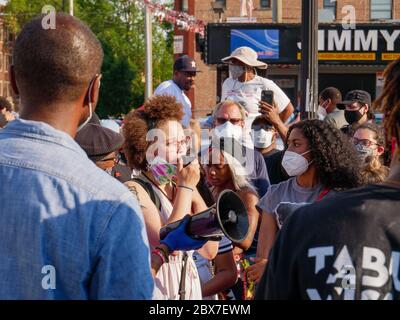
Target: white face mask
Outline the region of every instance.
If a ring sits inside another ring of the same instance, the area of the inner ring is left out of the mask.
[[[242,66],[233,65],[229,65],[229,67],[230,77],[236,80],[240,77],[242,76],[245,71],[245,68]]]
[[[77,131],[78,132],[86,125],[88,124],[92,117],[93,112],[92,103],[89,97],[89,115],[87,119],[81,124],[78,126]],[[90,85],[89,90],[89,96],[91,93],[92,87],[94,84],[95,79],[93,79]],[[100,83],[99,81],[99,85],[100,87]]]
[[[242,127],[237,125],[233,125],[231,122],[227,121],[227,122],[214,128],[213,133],[215,137],[219,139],[222,138],[232,138],[237,140],[241,139],[243,135],[243,131]]]
[[[89,117],[77,128],[77,132],[79,132],[84,126],[88,124],[92,117],[92,104],[93,103],[89,102]]]
[[[253,130],[253,142],[255,147],[260,149],[267,148],[272,145],[272,141],[274,136],[274,133],[273,132],[262,129],[258,130]]]
[[[286,151],[282,160],[282,165],[285,170],[290,177],[293,177],[298,176],[306,172],[309,166],[312,162],[309,163],[307,159],[302,155],[304,155],[312,151],[310,150],[302,154],[300,154],[290,151]]]
[[[317,115],[318,113],[319,120],[324,120],[328,114],[326,108],[328,104],[325,102],[327,102],[326,100],[323,104],[318,106]]]

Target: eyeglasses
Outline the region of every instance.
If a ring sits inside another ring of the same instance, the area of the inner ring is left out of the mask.
[[[360,144],[366,147],[371,147],[373,145],[379,146],[380,145],[370,140],[366,139],[358,139],[354,137],[353,136],[352,141],[354,145],[358,145]]]
[[[229,121],[230,122],[234,125],[239,125],[244,120],[240,118],[234,118],[228,119],[222,118],[218,118],[216,119],[217,123],[222,124],[223,124]]]
[[[179,140],[171,140],[166,142],[166,146],[170,146],[174,145],[178,148],[183,146],[188,147],[188,146],[190,143],[190,137],[185,137],[184,139],[177,141]]]
[[[116,156],[103,159],[102,159],[97,162],[105,162],[114,161],[115,164],[118,164],[120,161],[121,157],[118,153]]]

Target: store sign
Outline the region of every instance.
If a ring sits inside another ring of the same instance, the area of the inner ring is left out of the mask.
[[[231,52],[240,47],[245,46],[249,47],[256,51],[259,59],[279,59],[279,30],[274,29],[272,30],[253,30],[231,29]]]
[[[341,25],[320,25],[318,32],[319,59],[321,64],[386,64],[400,57],[400,24],[358,24],[356,29],[344,30]],[[208,45],[207,59],[209,63],[220,63],[220,59],[229,55],[236,43],[243,44],[245,42],[259,53],[262,47],[272,48],[276,50],[274,55],[259,55],[261,59],[268,63],[291,64],[299,64],[301,59],[301,25],[253,24],[244,25],[224,24],[209,24],[207,33]],[[263,36],[275,32],[279,41],[274,47],[270,46],[270,40],[275,41],[275,37]],[[238,32],[242,35],[242,39],[238,39]]]

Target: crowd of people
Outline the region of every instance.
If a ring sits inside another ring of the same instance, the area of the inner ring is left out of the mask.
[[[382,95],[373,104],[370,93],[357,89],[347,92],[344,99],[338,88],[328,87],[319,94],[318,119],[301,120],[294,115],[295,109],[286,95],[274,82],[258,75],[256,70],[268,68],[251,48],[239,47],[221,62],[229,65],[230,76],[222,85],[222,98],[203,127],[192,116],[191,103],[185,93],[193,87],[198,70],[192,57],[183,56],[175,60],[173,78],[162,83],[142,106],[129,112],[120,124],[99,119],[95,112],[99,96],[103,55],[101,44],[89,28],[77,18],[59,12],[56,30],[43,30],[40,16],[28,22],[17,37],[10,74],[13,89],[20,99],[19,114],[14,113],[10,101],[0,98],[0,170],[2,207],[0,214],[0,299],[154,299],[158,300],[335,299],[398,299],[400,295],[400,223],[398,212],[400,201],[400,60],[393,62],[385,72],[385,84]],[[192,216],[206,211],[217,203],[226,190],[234,192],[243,203],[248,227],[242,240],[235,242],[229,234],[215,238],[198,237],[189,231]],[[349,281],[352,286],[343,287],[343,268],[355,268]],[[378,124],[374,119],[374,110],[384,113],[384,124]],[[261,99],[263,91],[273,92],[273,100],[269,102]],[[160,235],[171,223],[177,225],[165,236]],[[54,283],[48,278],[45,270],[54,270]]]

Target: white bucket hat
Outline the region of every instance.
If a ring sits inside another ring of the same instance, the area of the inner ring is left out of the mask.
[[[231,55],[222,59],[222,62],[227,63],[232,59],[234,58],[240,61],[249,66],[256,67],[262,69],[267,69],[268,65],[258,60],[258,56],[256,52],[254,50],[249,47],[244,46],[236,49],[231,53]]]

